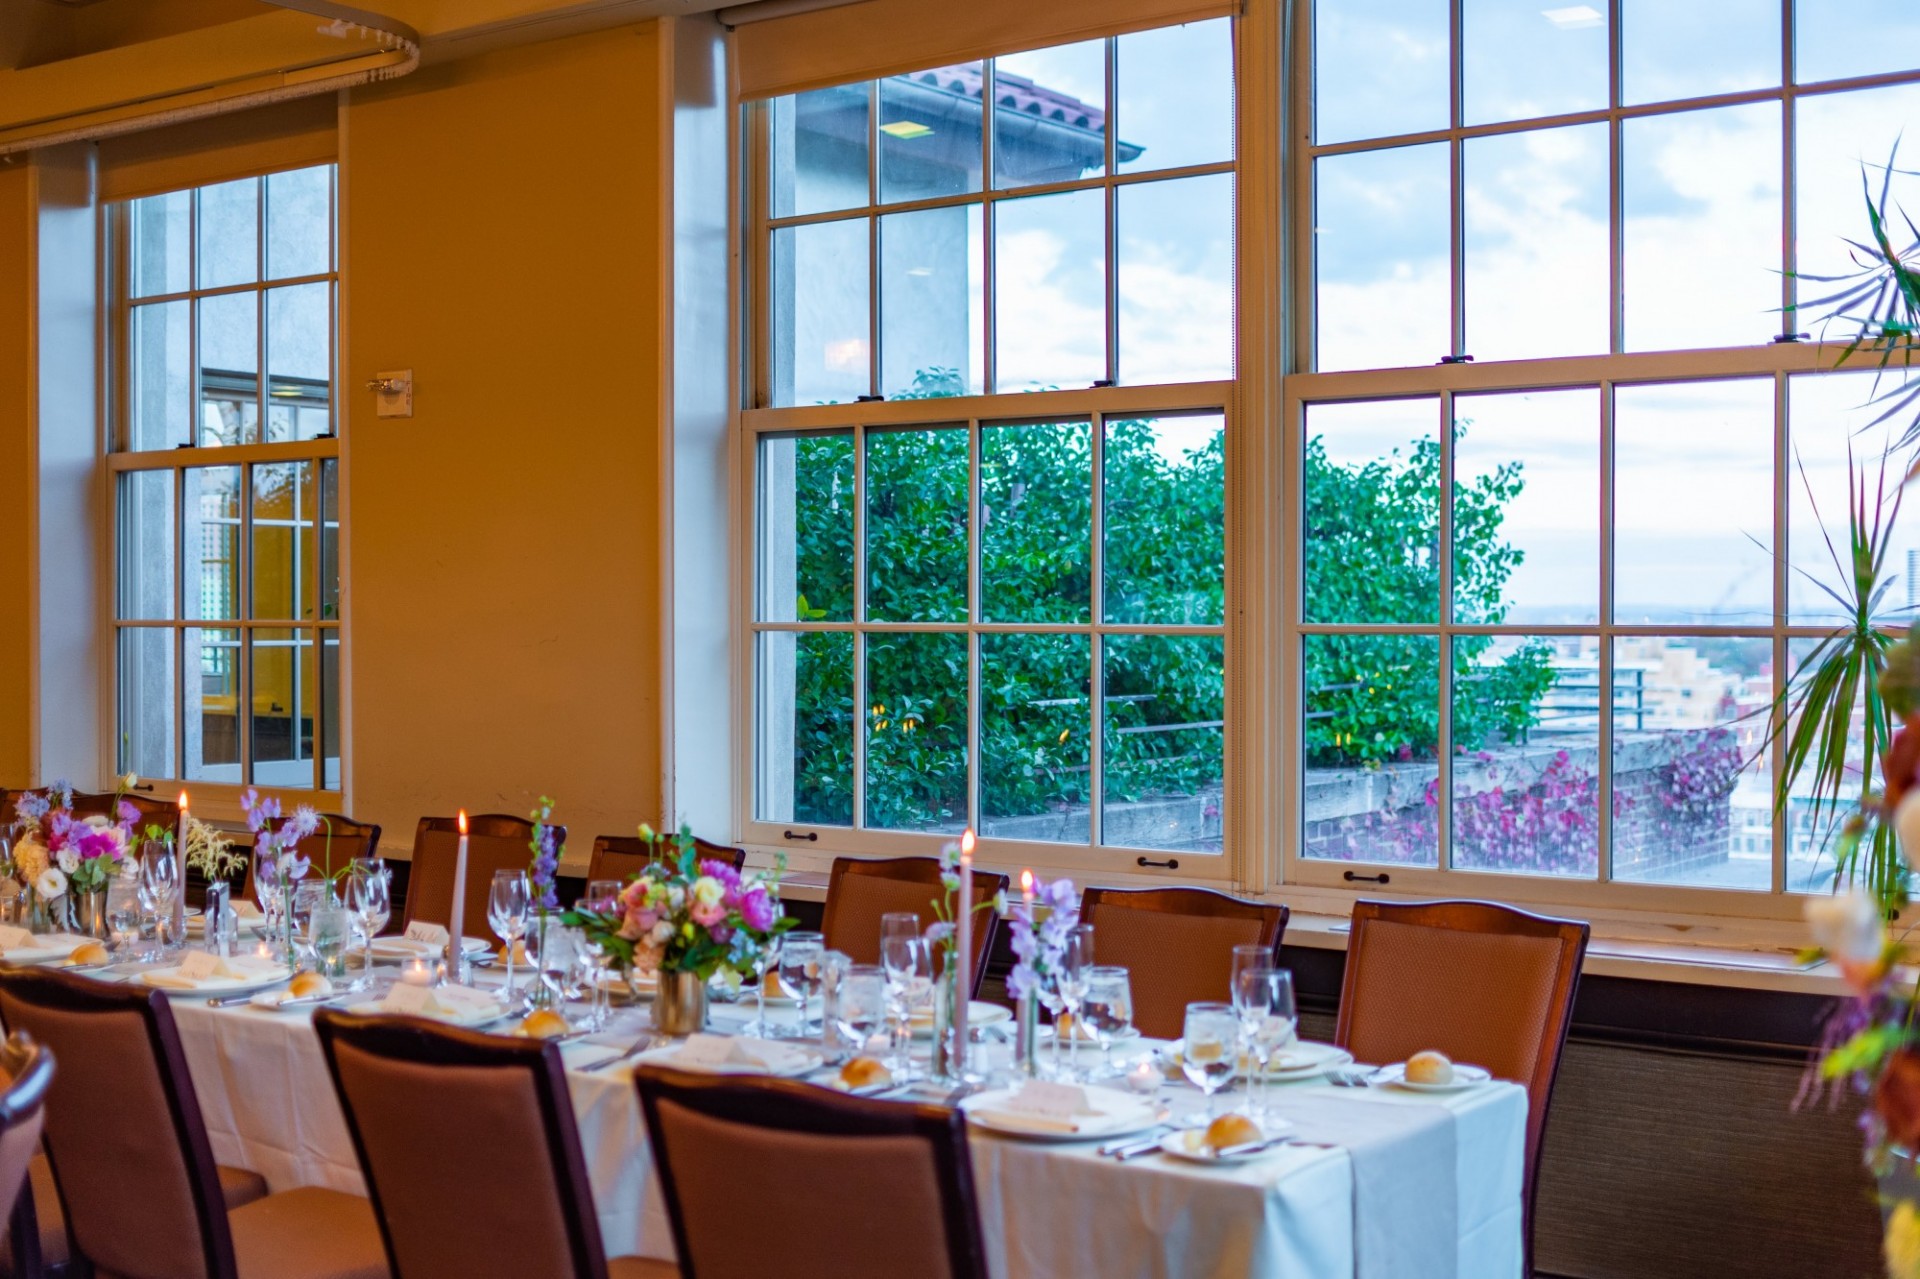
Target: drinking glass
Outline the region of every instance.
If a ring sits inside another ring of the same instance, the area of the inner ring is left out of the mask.
[[[490,887],[488,905],[488,917],[491,928],[507,947],[507,975],[503,998],[510,1006],[518,994],[515,982],[515,944],[526,935],[531,903],[531,891],[526,873],[520,870],[504,869],[495,872]],[[452,956],[452,963],[457,968],[462,957]]]
[[[886,1019],[889,1000],[886,972],[877,965],[853,965],[841,976],[835,1026],[857,1053],[864,1053],[868,1043]]]
[[[1089,970],[1082,1014],[1088,1027],[1092,1030],[1103,1053],[1103,1075],[1111,1075],[1114,1071],[1110,1052],[1116,1039],[1132,1028],[1133,1014],[1128,969],[1117,966],[1096,966]]]
[[[130,943],[139,941],[142,918],[142,889],[138,878],[123,875],[114,877],[108,884],[106,909],[109,932],[109,944],[117,957]]]
[[[592,995],[590,1018],[593,1030],[603,1029],[611,1020],[611,995],[607,985],[607,977],[613,958],[604,944],[583,929],[579,938],[579,948],[585,962],[591,967]],[[611,914],[617,904],[621,885],[618,880],[590,880],[580,902],[580,908],[603,916]]]
[[[1093,925],[1075,925],[1064,940],[1057,989],[1062,1006],[1068,1017],[1067,1031],[1070,1035],[1068,1075],[1078,1077],[1077,1047],[1080,1037],[1079,1022],[1089,974],[1094,965],[1094,932]],[[1059,1037],[1060,1022],[1056,1020],[1056,1041]]]
[[[1258,944],[1237,945],[1232,948],[1228,995],[1229,1001],[1237,1003],[1239,976],[1243,971],[1253,968],[1271,968],[1275,962],[1273,948]]]
[[[889,999],[889,1050],[896,1060],[904,1061],[910,1034],[911,1009],[908,1002],[912,980],[916,969],[915,944],[923,940],[919,915],[914,912],[889,912],[881,916],[880,963],[886,976]]]
[[[326,904],[328,887],[326,880],[300,880],[294,888],[289,926],[292,930],[291,938],[306,951],[311,951],[311,926],[313,914]]]
[[[1199,1001],[1186,1006],[1181,1054],[1182,1068],[1187,1078],[1206,1095],[1209,1118],[1216,1115],[1214,1099],[1216,1093],[1231,1083],[1238,1070],[1238,1020],[1231,1004]]]
[[[391,911],[390,872],[378,858],[356,858],[351,863],[346,883],[345,904],[356,918],[363,943],[362,975],[353,984],[353,989],[362,989],[371,985],[373,961],[372,941],[390,920]]]
[[[800,1003],[799,1029],[796,1038],[807,1038],[810,1024],[810,999],[821,987],[821,964],[824,953],[824,939],[821,933],[797,931],[785,934],[779,953],[778,979],[784,994]]]
[[[178,859],[172,848],[163,844],[149,844],[142,862],[142,878],[152,902],[152,907],[166,933],[163,949],[169,949],[183,940],[172,935],[171,925],[175,895],[180,889],[180,872]]]
[[[310,913],[308,927],[308,943],[313,953],[316,970],[329,977],[344,972],[344,955],[353,933],[354,915],[343,906],[323,904]]]
[[[1295,1035],[1296,1017],[1291,971],[1262,965],[1241,970],[1235,977],[1234,1006],[1246,1044],[1257,1068],[1249,1101],[1256,1118],[1266,1114],[1269,1064],[1275,1050],[1285,1045]]]

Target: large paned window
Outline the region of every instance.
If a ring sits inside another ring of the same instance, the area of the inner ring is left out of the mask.
[[[1879,464],[1901,424],[1874,421],[1872,374],[1826,371],[1837,351],[1801,339],[1825,286],[1804,278],[1849,269],[1849,240],[1867,235],[1862,168],[1876,194],[1900,131],[1920,115],[1920,19],[1909,6],[1869,5],[1867,14],[1817,2],[1615,0],[1563,6],[1493,0],[1317,1],[1297,66],[1312,113],[1296,176],[1312,207],[1294,248],[1306,308],[1287,385],[1287,443],[1297,481],[1280,499],[1291,556],[1286,650],[1295,716],[1290,872],[1307,883],[1379,882],[1452,891],[1673,906],[1752,895],[1824,889],[1834,871],[1830,824],[1804,794],[1776,813],[1771,796],[1780,752],[1762,749],[1767,706],[1847,595],[1846,536],[1849,460],[1889,500],[1909,458]],[[1888,626],[1905,625],[1920,604],[1920,535],[1900,531],[1889,557],[1898,580],[1879,605]],[[1920,180],[1896,174],[1910,206]]]
[[[340,788],[341,571],[335,344],[337,295],[334,168],[319,165],[137,199],[109,207],[115,394],[115,770],[154,778],[323,791]]]
[[[1024,842],[1035,860],[1183,861],[1197,875],[1221,874],[1228,732],[1227,461],[1233,438],[1235,148],[1233,31],[1224,18],[841,85],[750,103],[745,115],[751,157],[749,405],[754,524],[749,675],[753,770],[743,818],[758,841],[869,851],[976,827],[986,840]]]

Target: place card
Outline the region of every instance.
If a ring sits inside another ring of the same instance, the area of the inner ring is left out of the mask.
[[[390,989],[383,1001],[383,1009],[388,1013],[425,1015],[433,1001],[434,993],[430,987],[402,984],[397,984]]]
[[[407,925],[403,935],[405,939],[443,949],[449,944],[450,936],[447,927],[432,923],[416,921]]]
[[[224,966],[218,957],[208,952],[195,950],[185,954],[178,965],[177,974],[181,978],[197,982],[224,975]]]
[[[34,945],[34,936],[29,930],[15,926],[0,926],[0,951],[30,948]]]
[[[1066,1121],[1082,1116],[1100,1113],[1090,1105],[1086,1089],[1078,1086],[1043,1080],[1029,1080],[1008,1100],[1007,1109],[1030,1115]]]
[[[734,1042],[730,1037],[698,1033],[689,1037],[674,1055],[674,1065],[681,1066],[713,1068],[732,1063],[735,1059],[733,1053]]]

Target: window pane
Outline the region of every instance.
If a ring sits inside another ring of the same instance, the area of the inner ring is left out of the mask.
[[[968,825],[966,764],[968,643],[965,634],[918,632],[867,635],[867,751],[864,825],[875,828],[960,832]]]
[[[963,621],[967,618],[969,442],[965,427],[868,432],[866,440],[868,619],[880,621]]]
[[[1870,425],[1885,407],[1870,403],[1875,392],[1873,371],[1795,376],[1789,379],[1788,421],[1790,446],[1788,603],[1791,623],[1828,624],[1850,620],[1856,597],[1849,545],[1850,510],[1862,501],[1866,509],[1865,533],[1880,526],[1879,542],[1885,546],[1882,580],[1888,583],[1874,616],[1903,626],[1920,616],[1920,528],[1909,505],[1895,514],[1893,508],[1909,459],[1905,454],[1884,456],[1903,425],[1899,419],[1877,427]],[[1905,497],[1912,502],[1916,492],[1907,487]]]
[[[1223,18],[1123,35],[1116,40],[1117,73],[1116,156],[1120,172],[1230,161],[1234,158],[1234,69],[1231,21]]]
[[[1785,816],[1787,850],[1786,889],[1790,892],[1832,892],[1837,868],[1835,844],[1846,816],[1862,792],[1865,779],[1862,764],[1865,755],[1861,716],[1856,709],[1847,733],[1844,776],[1837,805],[1831,794],[1816,800],[1811,782],[1812,768],[1803,771],[1790,789]],[[1802,664],[1812,656],[1819,642],[1811,637],[1788,640],[1786,674],[1795,686],[1802,686],[1815,675],[1813,670],[1802,672]],[[1852,690],[1854,707],[1862,706],[1867,692],[1857,682]]]
[[[341,586],[339,482],[338,459],[323,459],[319,464],[321,473],[320,558],[318,590],[321,620],[340,620]]]
[[[1085,844],[1090,838],[1090,641],[1086,635],[994,635],[981,636],[981,834],[991,837]]]
[[[1105,41],[1096,40],[997,58],[994,63],[994,185],[1000,189],[1073,180],[1105,170]]]
[[[851,621],[853,614],[855,472],[853,436],[849,431],[818,435],[763,437],[760,442],[760,549],[758,619],[768,621]]]
[[[321,716],[320,729],[323,772],[322,783],[325,789],[338,791],[341,787],[340,710],[341,686],[340,663],[341,644],[338,631],[321,631]]]
[[[1863,184],[1878,202],[1896,142],[1903,142],[1889,196],[1887,213],[1897,219],[1896,207],[1920,220],[1920,176],[1915,176],[1916,139],[1910,126],[1920,118],[1920,83],[1863,91],[1803,97],[1796,100],[1796,270],[1804,277],[1848,276],[1858,271],[1857,252],[1846,241],[1870,242],[1872,236]],[[1840,291],[1835,285],[1810,278],[1799,283],[1798,290],[1803,306]],[[1798,317],[1798,328],[1815,333],[1826,306],[1812,306]],[[1901,248],[1911,243],[1912,237],[1898,221],[1889,231]],[[1837,325],[1829,335],[1844,341],[1850,335],[1851,325]],[[1916,60],[1911,45],[1903,54],[1909,65]],[[1864,45],[1878,44],[1854,34],[1849,36]]]
[[[133,772],[144,778],[173,778],[179,776],[175,756],[177,697],[175,662],[176,632],[170,628],[127,628],[119,631],[119,753],[116,767],[120,773]]]
[[[1608,101],[1608,25],[1606,0],[1542,7],[1538,0],[1463,0],[1463,120],[1467,125],[1524,119],[1604,108]]]
[[[199,287],[206,289],[254,282],[259,278],[258,254],[259,178],[249,178],[199,189],[198,234],[198,265]]]
[[[773,233],[772,282],[773,404],[778,405],[849,402],[870,392],[870,365],[868,221],[856,220],[784,228]]]
[[[1437,623],[1439,614],[1439,405],[1437,399],[1311,405],[1307,411],[1304,493],[1305,620],[1314,623]]]
[[[1694,0],[1680,5],[1667,0],[1622,0],[1623,98],[1626,103],[1653,102],[1778,86],[1781,80],[1780,0]]]
[[[183,553],[186,563],[185,615],[189,618],[218,620],[239,618],[240,471],[238,467],[191,468],[184,471]]]
[[[1613,878],[1620,880],[1768,891],[1772,883],[1770,765],[1760,748],[1765,736],[1765,710],[1773,694],[1771,639],[1730,637],[1622,638],[1614,640]]]
[[[1112,421],[1105,423],[1104,468],[1105,615],[1108,623],[1217,624],[1224,620],[1224,418],[1218,414]]]
[[[251,779],[262,786],[313,787],[313,731],[318,689],[314,632],[262,628],[251,633],[252,674]]]
[[[1765,625],[1773,616],[1774,385],[1771,379],[1616,387],[1614,396],[1614,618],[1622,624],[1699,622]],[[1713,501],[1700,501],[1702,477],[1712,477]]]
[[[1598,619],[1599,499],[1599,397],[1594,388],[1460,397],[1455,400],[1453,605],[1456,623],[1588,623]]]
[[[258,296],[252,292],[203,298],[198,302],[200,327],[201,391],[201,446],[237,445],[258,442]]]
[[[184,292],[192,286],[189,267],[192,191],[179,191],[132,201],[129,206],[131,263],[129,273],[130,296],[137,297]]]
[[[1915,50],[1920,49],[1920,10],[1907,0],[1795,0],[1795,80],[1806,83],[1912,69],[1916,64]]]
[[[256,619],[279,620],[314,619],[318,566],[316,467],[310,462],[253,466],[251,573],[252,577],[251,614]]]
[[[1322,157],[1314,162],[1315,339],[1317,369],[1332,370],[1428,365],[1451,353],[1450,159],[1448,143]]]
[[[1395,635],[1311,635],[1303,637],[1305,726],[1304,856],[1316,859],[1377,862],[1430,867],[1438,865],[1438,640],[1433,636]]]
[[[240,641],[238,630],[188,629],[184,632],[186,661],[185,777],[190,780],[205,780],[238,784],[241,780],[239,723]]]
[[[1593,638],[1455,636],[1453,681],[1452,865],[1460,869],[1592,878],[1598,870],[1598,667]]]
[[[331,217],[332,209],[331,170],[329,165],[272,174],[267,179],[267,266],[269,279],[281,279],[325,273],[331,269]]]
[[[128,472],[120,476],[118,520],[119,555],[118,616],[124,619],[169,619],[174,616],[175,548],[174,474],[173,470]]]
[[[980,191],[983,159],[981,121],[984,65],[978,61],[883,79],[879,84],[879,165],[882,202],[926,199]]]
[[[1446,128],[1450,122],[1450,21],[1448,0],[1318,0],[1314,7],[1314,136],[1322,144]]]
[[[1104,698],[1102,843],[1107,845],[1204,852],[1222,851],[1224,652],[1221,638],[1202,636],[1113,636],[1104,641]]]
[[[796,216],[867,205],[869,193],[870,84],[842,85],[774,99],[770,104],[771,208],[774,217]]]
[[[1091,619],[1091,426],[1085,422],[1058,423],[985,427],[981,430],[980,460],[981,620],[988,622],[1085,622]]]
[[[266,297],[269,365],[269,405],[268,442],[318,438],[332,430],[329,411],[332,368],[331,284],[321,283],[269,290]]]
[[[1604,123],[1468,139],[1464,144],[1466,348],[1479,362],[1600,352],[1609,350],[1608,140]]]
[[[764,821],[848,826],[852,824],[854,727],[853,634],[765,632],[759,636],[759,726],[755,814]]]
[[[1623,120],[1622,126],[1625,346],[1634,351],[1763,344],[1780,331],[1781,157],[1780,108],[1775,102]]]
[[[1126,186],[1119,191],[1119,228],[1117,252],[1120,382],[1131,385],[1226,379],[1233,376],[1234,334],[1234,177],[1224,174]]]
[[[892,399],[978,394],[984,390],[984,243],[981,207],[970,204],[881,217],[881,393]]]
[[[134,451],[167,449],[190,443],[192,359],[189,300],[134,307],[130,319],[131,339],[129,356],[130,446]]]
[[[995,254],[997,389],[1003,391],[1081,387],[1106,379],[1105,200],[1099,189],[1006,201],[996,205]]]

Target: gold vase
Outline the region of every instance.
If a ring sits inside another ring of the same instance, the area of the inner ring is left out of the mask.
[[[665,1035],[683,1037],[702,1031],[706,1028],[708,1005],[706,981],[693,972],[662,970],[657,975],[657,990],[654,998],[652,1015],[655,1028]]]

